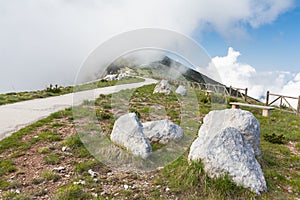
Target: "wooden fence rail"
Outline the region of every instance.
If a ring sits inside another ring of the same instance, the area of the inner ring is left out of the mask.
[[[299,115],[300,113],[300,95],[299,97],[295,97],[287,96],[276,94],[271,93],[268,91],[267,90],[266,99],[266,106],[269,106],[277,102],[278,101],[280,101],[279,106],[280,109],[282,109],[284,104],[284,101],[292,111]],[[291,99],[298,100],[297,109],[294,108],[288,100],[289,99]],[[271,103],[270,101],[270,96],[272,96],[276,97]]]
[[[222,94],[227,96],[240,97],[244,99],[247,103],[247,96],[248,88],[236,88],[231,86],[229,87],[226,86],[221,84],[201,83],[192,81],[188,81],[176,80],[166,77],[154,76],[153,75],[150,77],[158,79],[163,79],[167,80],[171,83],[178,85],[182,85],[200,89],[201,90],[207,91],[209,93]]]

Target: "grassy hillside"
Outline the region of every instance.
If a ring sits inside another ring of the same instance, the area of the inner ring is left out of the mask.
[[[51,116],[21,130],[0,142],[0,198],[5,199],[31,199],[35,198],[58,199],[174,199],[276,199],[294,199],[300,195],[300,117],[291,114],[278,111],[272,111],[272,116],[267,118],[261,116],[261,109],[249,109],[259,120],[261,124],[261,148],[263,156],[260,162],[268,184],[269,192],[261,196],[257,196],[248,190],[235,186],[228,178],[213,180],[206,176],[201,163],[188,164],[187,160],[188,150],[177,159],[163,168],[148,172],[123,172],[105,165],[94,158],[85,147],[79,137],[80,131],[86,131],[92,134],[109,136],[114,122],[117,117],[127,112],[136,112],[142,121],[166,118],[176,123],[180,122],[187,138],[192,140],[196,137],[203,118],[211,109],[228,107],[228,105],[213,105],[210,99],[218,97],[209,97],[200,91],[195,91],[195,96],[191,96],[184,103],[173,94],[166,96],[159,94],[152,94],[155,85],[148,85],[135,90],[122,91],[115,96],[109,95],[101,95],[96,101],[87,101],[75,110],[69,109],[52,114]],[[80,120],[88,123],[81,129],[74,125],[74,120]],[[92,113],[96,113],[96,118],[102,129],[89,122],[94,118]],[[89,168],[98,173],[95,180],[88,173]],[[53,171],[53,168],[62,166],[66,168],[61,171]],[[125,101],[126,94],[131,94],[129,103]],[[186,116],[191,120],[181,122],[182,117]],[[153,146],[154,151],[163,147],[159,145]],[[128,105],[128,110],[124,109],[123,105]],[[115,97],[118,101],[111,102]]]
[[[114,80],[116,81],[99,81],[91,83],[81,85],[77,86],[71,86],[63,87],[56,85],[49,85],[46,89],[37,91],[13,92],[4,94],[0,94],[0,105],[1,105],[23,101],[41,98],[44,98],[52,96],[57,96],[70,93],[78,91],[88,90],[98,88],[116,85],[117,84],[125,84],[129,83],[140,82],[144,80],[140,78],[127,78],[120,81]]]

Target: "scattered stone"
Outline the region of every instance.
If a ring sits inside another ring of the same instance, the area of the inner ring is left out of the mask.
[[[125,147],[126,149],[130,151],[133,155],[141,157],[145,159],[152,153],[152,149],[150,143],[147,138],[145,138],[143,131],[143,127],[139,120],[138,119],[135,113],[130,113],[120,117],[115,121],[114,126],[112,132],[110,136],[111,140],[118,145]]]
[[[53,167],[52,171],[62,172],[66,170],[66,168],[61,166],[60,167],[54,168]]]
[[[38,135],[37,135],[32,138],[36,138],[35,139],[39,137]]]
[[[64,152],[69,150],[69,148],[65,146],[63,147],[62,148],[63,153]]]
[[[125,191],[126,190],[130,189],[129,188],[129,187],[126,183],[124,186]]]
[[[88,172],[91,176],[92,177],[94,178],[97,177],[98,173],[95,172],[91,169],[89,169]]]
[[[171,191],[169,190],[171,189],[167,187],[165,190],[167,192]]]
[[[237,185],[245,187],[258,194],[267,191],[267,188],[264,176],[260,166],[256,159],[252,146],[247,141],[244,137],[242,132],[235,128],[231,127],[228,127],[221,130],[217,128],[208,130],[200,128],[198,137],[191,146],[189,156],[189,160],[195,161],[200,160],[204,163],[204,168],[208,175],[213,178],[222,177],[227,174]]]
[[[187,91],[185,86],[181,85],[179,85],[177,89],[176,88],[175,93],[181,95],[182,96],[186,96],[187,95]]]
[[[78,182],[73,182],[74,185],[85,185],[87,183],[83,180],[79,180]]]
[[[154,90],[153,94],[159,93],[168,95],[170,94],[172,90],[171,91],[171,86],[168,82],[167,80],[161,80],[156,86]]]
[[[120,73],[117,78],[118,82],[119,81],[127,77],[127,74],[125,73]]]
[[[159,121],[155,121],[147,122],[143,123],[143,132],[146,138],[151,142],[163,144],[166,144],[172,140],[178,141],[183,138],[184,134],[184,133],[181,127],[168,120],[157,120]]]
[[[99,180],[96,178],[93,179],[95,183],[98,183]]]
[[[98,197],[98,194],[96,193],[91,193],[92,196],[96,198]]]
[[[107,75],[102,79],[109,81],[111,81],[116,80],[118,75],[116,74],[109,74],[111,75]]]
[[[107,176],[112,176],[113,174],[113,172],[109,172],[108,171]]]

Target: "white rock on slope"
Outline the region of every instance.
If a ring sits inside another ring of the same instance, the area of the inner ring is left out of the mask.
[[[184,133],[181,127],[168,120],[157,120],[159,121],[155,121],[147,122],[143,123],[143,130],[145,137],[149,139],[151,143],[152,142],[156,142],[162,144],[166,144],[172,140],[177,141],[178,141],[183,138],[184,134]]]
[[[179,85],[177,89],[176,88],[175,93],[181,95],[182,96],[186,96],[187,95],[187,91],[185,86],[181,85]]]
[[[190,149],[189,160],[195,160],[193,161],[201,160],[204,165],[204,168],[208,175],[213,178],[218,177],[222,177],[227,174],[237,185],[245,187],[258,194],[262,193],[267,191],[267,188],[264,176],[260,166],[255,157],[254,152],[251,146],[245,139],[240,131],[235,128],[228,127],[221,130],[210,139],[206,140],[200,136],[194,141]]]
[[[168,82],[167,80],[161,80],[156,86],[154,90],[153,94],[158,93],[160,93],[168,95],[170,94],[172,90],[171,91],[171,86]]]
[[[124,147],[134,155],[139,156],[145,159],[146,158],[151,154],[152,150],[150,143],[143,133],[143,129],[142,125],[139,121],[135,113],[130,113],[125,115],[124,115],[119,118],[115,121],[114,126],[112,132],[110,136],[111,140],[118,145],[122,146]]]
[[[254,116],[251,112],[239,109],[226,109],[224,110],[217,110],[209,112],[205,117],[203,121],[203,125],[201,127],[199,131],[199,136],[201,135],[207,140],[222,129],[228,127],[233,127],[239,130],[243,135],[247,141],[253,148],[256,156],[260,157],[261,153],[260,148],[260,125],[258,120]]]

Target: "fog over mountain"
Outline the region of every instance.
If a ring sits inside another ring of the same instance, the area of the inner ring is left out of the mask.
[[[149,1],[137,0],[124,1],[88,0],[82,1],[76,0],[72,1],[68,0],[0,0],[0,82],[0,93],[16,91],[42,89],[51,83],[63,85],[73,84],[77,73],[81,65],[90,52],[103,42],[115,35],[135,29],[149,27],[173,30],[192,37],[196,32],[201,38],[201,32],[207,28],[212,29],[226,38],[244,37],[247,33],[246,27],[256,28],[271,23],[277,19],[279,15],[289,10],[293,6],[294,0],[279,1],[275,0],[246,0],[242,1],[230,0],[226,1],[218,0],[207,1],[203,0],[166,0],[162,1],[156,0]],[[299,75],[288,72],[271,72],[261,73],[256,71],[254,67],[238,62],[238,53],[232,49],[225,55],[221,55],[212,59],[216,64],[225,84],[240,86],[246,86],[250,88],[250,93],[256,97],[262,95],[267,88],[267,84],[272,86],[275,91],[290,93],[295,89],[299,88]],[[268,78],[268,83],[255,81]],[[230,77],[224,76],[231,70]],[[273,81],[278,84],[273,85]]]

